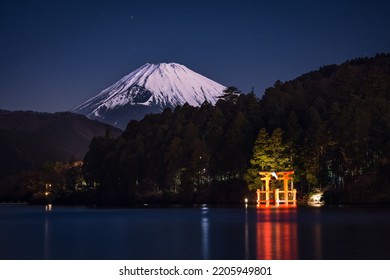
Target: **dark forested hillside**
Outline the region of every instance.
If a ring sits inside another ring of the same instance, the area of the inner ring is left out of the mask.
[[[66,112],[53,114],[49,113],[42,113],[27,111],[17,111],[13,112],[9,111],[1,110],[0,115],[0,199],[18,199],[14,195],[8,196],[17,188],[26,188],[26,182],[21,182],[20,180],[24,173],[41,169],[44,164],[60,162],[78,161],[82,160],[88,150],[91,139],[95,136],[104,136],[108,128],[113,136],[119,136],[121,132],[119,129],[94,121],[90,120],[84,116]]]
[[[285,133],[285,140],[292,142],[295,169],[300,183],[301,192],[308,192],[313,187],[328,187],[328,199],[336,198],[341,201],[348,202],[390,202],[389,176],[390,129],[390,55],[378,55],[374,58],[361,58],[346,62],[339,66],[335,65],[326,66],[288,82],[283,83],[277,82],[273,88],[269,88],[262,99],[261,104],[264,126],[270,130],[280,127]]]
[[[92,138],[81,170],[81,165],[50,166],[51,176],[56,172],[59,189],[70,197],[75,190],[80,189],[93,195],[92,201],[100,205],[130,205],[134,203],[240,203],[247,195],[253,202],[255,197],[253,190],[259,185],[257,173],[259,169],[280,171],[292,168],[295,172],[294,183],[300,198],[318,188],[325,191],[325,198],[328,203],[390,203],[390,78],[390,54],[381,54],[371,58],[359,58],[337,65],[326,66],[290,81],[282,82],[278,81],[258,99],[254,93],[242,94],[236,87],[228,87],[221,95],[215,107],[205,102],[200,108],[185,104],[174,109],[166,109],[160,114],[151,114],[139,121],[131,121],[120,137],[112,137],[108,134]],[[48,145],[55,139],[69,139],[80,135],[63,134],[55,129],[66,125],[67,121],[63,120],[48,130],[43,130],[39,135],[48,141],[42,142]],[[28,130],[3,134],[2,140],[8,143],[16,143],[25,137],[31,140],[26,143],[31,149],[37,141]],[[16,149],[6,150],[2,154],[12,153],[12,158],[25,157],[26,153]],[[54,150],[41,150],[47,158]],[[22,183],[28,182],[32,178],[27,176]],[[34,127],[32,123],[25,127]]]
[[[336,202],[390,202],[389,170],[390,140],[390,55],[382,54],[372,58],[361,58],[348,61],[340,65],[328,65],[288,82],[277,81],[274,86],[268,89],[260,100],[252,93],[240,95],[238,90],[232,87],[223,95],[215,106],[205,103],[199,109],[185,105],[174,110],[166,109],[162,114],[146,116],[142,121],[131,121],[120,139],[95,138],[85,159],[85,168],[87,183],[97,186],[99,202],[103,204],[127,203],[139,201],[198,202],[240,202],[248,189],[244,177],[250,165],[255,140],[260,130],[270,140],[276,128],[282,136],[283,151],[287,151],[292,166],[296,173],[295,182],[301,197],[315,188],[327,189],[326,200]]]

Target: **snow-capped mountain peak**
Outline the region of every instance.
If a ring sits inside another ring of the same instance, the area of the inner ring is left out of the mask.
[[[151,64],[147,63],[124,77],[117,82],[94,97],[90,99],[73,109],[74,112],[82,113],[93,119],[96,119],[124,128],[130,119],[141,119],[146,113],[156,113],[160,112],[167,107],[173,108],[186,103],[193,106],[199,106],[206,101],[212,104],[216,103],[217,99],[226,87],[207,78],[191,70],[183,65],[175,63],[165,63]]]

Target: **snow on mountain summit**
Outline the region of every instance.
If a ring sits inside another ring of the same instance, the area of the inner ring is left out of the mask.
[[[217,99],[226,87],[207,78],[191,70],[183,65],[175,63],[167,63],[151,64],[147,63],[126,76],[94,97],[90,99],[73,109],[74,112],[80,113],[86,115],[92,119],[97,119],[124,128],[130,119],[141,119],[145,114],[162,112],[164,108],[168,107],[172,108],[187,103],[192,106],[199,106],[206,101],[212,104],[216,103]]]

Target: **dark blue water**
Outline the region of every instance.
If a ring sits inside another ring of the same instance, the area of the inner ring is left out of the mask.
[[[185,259],[356,259],[390,259],[390,208],[308,208],[286,209],[226,208],[150,208],[128,209],[93,209],[81,207],[53,207],[52,211],[45,211],[45,206],[20,206],[0,205],[0,259]]]

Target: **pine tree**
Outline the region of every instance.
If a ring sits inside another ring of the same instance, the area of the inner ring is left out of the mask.
[[[219,96],[218,98],[221,100],[228,101],[226,102],[231,102],[235,104],[237,102],[238,98],[241,94],[242,92],[237,88],[233,86],[230,86],[223,90],[223,95]]]

